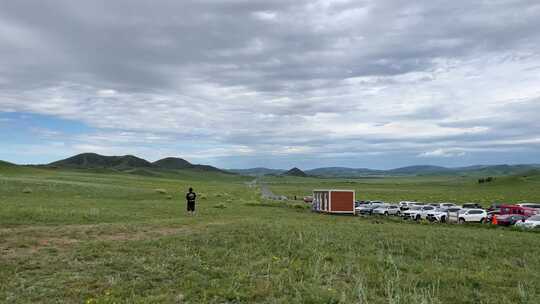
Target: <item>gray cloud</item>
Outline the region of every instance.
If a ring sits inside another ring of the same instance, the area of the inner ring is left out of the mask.
[[[237,153],[258,157],[262,155],[328,155],[350,160],[350,154],[385,153],[407,150],[411,153],[410,163],[417,156],[462,158],[465,154],[513,147],[537,150],[540,76],[535,68],[540,66],[539,44],[540,3],[524,0],[479,2],[461,1],[239,1],[126,1],[20,1],[0,1],[0,105],[5,110],[37,113],[81,121],[97,129],[96,134],[113,139],[130,138],[129,134],[156,134],[155,138],[171,138],[193,142],[191,147],[167,147],[168,151],[183,148],[195,152],[199,143],[206,158],[223,157]],[[95,144],[96,135],[90,134],[73,142]],[[153,144],[132,139],[138,145]]]

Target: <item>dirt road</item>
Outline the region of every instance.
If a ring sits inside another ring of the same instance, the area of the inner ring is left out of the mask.
[[[288,198],[286,197],[281,195],[277,195],[272,192],[269,188],[267,184],[264,183],[257,179],[253,181],[254,184],[258,184],[260,187],[261,191],[261,195],[263,199],[276,200],[285,200]]]

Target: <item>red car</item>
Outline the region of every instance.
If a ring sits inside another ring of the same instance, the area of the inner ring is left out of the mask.
[[[523,215],[515,214],[508,214],[504,215],[501,215],[497,216],[497,224],[501,226],[511,226],[515,224],[520,221],[524,221],[527,217]]]
[[[501,205],[500,208],[500,215],[507,215],[509,214],[522,215],[526,217],[529,217],[537,214],[538,210],[533,208],[514,205]],[[500,216],[497,217],[498,220]]]

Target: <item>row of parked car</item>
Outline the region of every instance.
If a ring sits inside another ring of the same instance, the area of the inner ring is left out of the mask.
[[[494,204],[487,209],[483,209],[481,205],[473,203],[469,204],[457,205],[453,203],[429,203],[427,204],[418,202],[404,201],[394,204],[386,203],[382,201],[359,201],[355,203],[355,211],[357,215],[370,215],[399,216],[405,219],[418,221],[425,220],[444,223],[448,222],[463,223],[471,222],[482,223],[490,223],[505,226],[510,226],[514,225],[525,228],[540,228],[540,204],[534,203],[526,203],[513,205],[507,204]]]

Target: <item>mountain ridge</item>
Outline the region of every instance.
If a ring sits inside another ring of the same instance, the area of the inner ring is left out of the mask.
[[[429,165],[415,165],[383,170],[377,169],[342,167],[338,166],[330,167],[322,167],[303,171],[295,167],[289,171],[281,169],[273,169],[262,167],[243,169],[222,169],[207,165],[193,164],[186,160],[178,157],[168,157],[152,162],[132,155],[114,156],[106,156],[95,153],[83,153],[44,165],[36,165],[41,167],[108,170],[109,169],[126,172],[137,172],[141,174],[150,175],[161,170],[171,171],[180,170],[189,170],[203,172],[218,172],[228,174],[237,174],[258,177],[268,175],[281,175],[308,176],[328,178],[350,178],[396,176],[435,176],[439,175],[462,176],[495,176],[528,174],[540,171],[540,164],[517,164],[475,165],[456,167],[449,167]],[[16,167],[20,165],[0,160],[0,167]]]
[[[132,155],[114,156],[107,156],[94,153],[82,153],[71,157],[50,163],[44,166],[50,167],[61,168],[92,169],[110,169],[124,171],[133,171],[134,169],[163,170],[191,170],[207,172],[217,172],[229,174],[233,174],[232,173],[207,165],[193,164],[181,158],[175,157],[168,157],[152,162],[146,160]]]
[[[428,165],[420,165],[408,166],[384,170],[361,168],[337,167],[323,167],[303,171],[309,176],[324,177],[348,178],[378,176],[419,176],[453,175],[482,176],[489,176],[521,174],[528,171],[540,169],[540,164],[520,164],[514,165],[501,164],[497,165],[476,165],[460,167],[448,167]],[[270,171],[275,169],[262,168],[260,167],[255,170],[262,172],[266,170]],[[236,171],[244,171],[237,173],[247,175],[242,172],[251,172],[250,169],[241,169]],[[262,174],[265,175],[274,175],[272,174]]]

